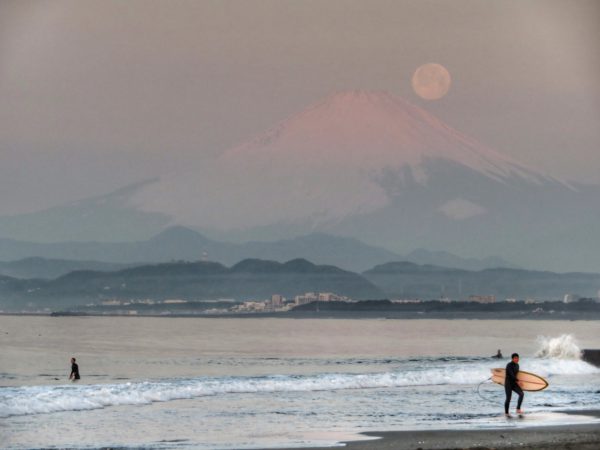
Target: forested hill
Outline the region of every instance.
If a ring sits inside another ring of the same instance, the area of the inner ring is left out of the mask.
[[[230,267],[214,262],[178,262],[139,266],[111,272],[91,271],[76,271],[52,280],[19,280],[5,276],[0,282],[0,300],[2,307],[12,309],[26,305],[53,308],[87,304],[109,299],[142,299],[163,300],[167,299],[206,300],[229,298],[240,300],[269,298],[273,293],[290,297],[310,291],[330,292],[356,299],[384,298],[384,293],[361,275],[340,269],[334,266],[316,265],[304,259],[296,259],[283,263],[248,258]]]

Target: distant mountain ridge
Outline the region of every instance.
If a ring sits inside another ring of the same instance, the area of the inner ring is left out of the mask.
[[[520,267],[501,258],[492,256],[479,259],[475,258],[463,258],[446,251],[431,251],[423,249],[416,249],[406,255],[402,260],[423,265],[428,265],[428,264],[450,268],[470,270],[478,270],[496,268],[509,268],[518,269]]]
[[[399,261],[378,265],[360,274],[327,265],[317,265],[304,259],[298,258],[284,263],[257,259],[245,259],[229,267],[219,263],[206,261],[190,262],[175,262],[137,266],[114,271],[83,270],[71,272],[53,280],[31,279],[18,279],[0,275],[0,310],[19,311],[26,309],[59,309],[111,300],[154,300],[179,299],[198,302],[226,299],[244,300],[269,298],[273,293],[290,297],[307,292],[332,292],[355,299],[414,299],[429,300],[448,297],[454,300],[465,300],[472,296],[495,296],[498,302],[508,299],[561,300],[566,293],[575,299],[581,297],[595,299],[600,295],[600,273],[559,273],[502,268],[473,271]]]
[[[98,302],[115,299],[128,300],[135,299],[139,300],[148,299],[155,300],[178,299],[196,301],[230,298],[241,300],[255,299],[264,300],[274,294],[280,294],[290,297],[310,291],[335,293],[358,299],[384,297],[383,292],[360,275],[333,266],[317,265],[303,259],[296,259],[283,263],[255,259],[241,261],[229,268],[221,264],[207,261],[166,263],[134,267],[112,272],[89,271],[75,271],[53,280],[19,280],[7,277],[0,277],[0,308],[17,309],[28,305],[39,308],[45,307],[52,309]]]
[[[130,198],[138,190],[149,184],[156,183],[159,178],[152,178],[128,185],[104,195],[100,195],[30,213],[10,216],[0,216],[0,237],[6,237],[12,240],[53,242],[66,241],[90,241],[111,242],[117,236],[118,240],[129,241],[139,240],[141,236],[151,236],[163,229],[172,221],[164,214],[139,211],[131,207]]]
[[[51,259],[36,257],[29,257],[19,260],[6,262],[0,261],[0,274],[11,277],[24,279],[31,278],[39,278],[52,279],[66,274],[70,272],[83,270],[104,271],[113,271],[123,269],[132,264],[121,264],[96,261],[83,261],[73,260]]]
[[[465,300],[470,296],[496,296],[499,302],[508,298],[527,299],[561,300],[568,294],[589,298],[600,298],[600,274],[575,272],[569,273],[501,268],[493,268],[476,271],[441,267],[433,265],[421,265],[408,262],[399,261],[379,265],[362,273],[362,275],[385,292],[391,298],[407,298],[436,299],[442,297]]]
[[[410,255],[405,257],[382,248],[368,245],[354,238],[341,237],[318,233],[271,242],[251,242],[238,244],[214,241],[193,230],[179,226],[173,226],[145,241],[116,243],[91,242],[34,243],[0,239],[0,259],[12,263],[0,263],[0,273],[21,278],[37,277],[52,278],[76,269],[100,269],[102,263],[121,264],[155,263],[176,260],[196,261],[205,259],[231,265],[245,258],[257,258],[278,261],[286,261],[297,258],[304,258],[320,264],[328,264],[355,271],[361,271],[382,263],[397,260],[413,260]],[[466,259],[447,253],[420,250],[414,252],[415,262],[435,263],[439,265],[452,264],[452,267],[479,269],[496,266],[513,267],[510,263],[499,259],[485,260]],[[58,259],[54,264],[46,264],[48,271],[44,274],[41,261],[34,259],[18,262],[24,258],[35,258]],[[78,260],[88,261],[88,264],[76,265]],[[91,261],[102,261],[96,268]],[[493,260],[494,266],[487,265]],[[60,267],[66,268],[61,273]]]

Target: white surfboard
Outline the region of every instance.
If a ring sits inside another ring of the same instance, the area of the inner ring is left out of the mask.
[[[523,391],[540,391],[548,387],[549,383],[542,377],[529,372],[519,370],[517,377],[517,382]],[[497,384],[504,385],[506,373],[505,368],[491,368],[492,376],[492,381]]]

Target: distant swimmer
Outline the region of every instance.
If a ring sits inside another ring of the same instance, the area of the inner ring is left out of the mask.
[[[502,359],[503,357],[503,356],[500,349],[498,349],[496,354],[492,356],[493,358]]]
[[[505,413],[506,417],[510,417],[509,410],[510,403],[513,391],[519,395],[516,411],[518,415],[522,414],[521,406],[523,401],[524,395],[523,391],[519,385],[517,379],[517,375],[519,372],[519,356],[516,352],[511,355],[511,362],[508,363],[506,367],[505,384],[504,382],[506,396],[505,407]]]
[[[77,363],[76,362],[76,358],[72,357],[71,360],[71,372],[69,378],[69,380],[71,380],[75,381],[80,379],[79,368]]]

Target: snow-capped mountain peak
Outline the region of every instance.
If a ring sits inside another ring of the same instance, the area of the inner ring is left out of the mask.
[[[287,160],[285,164],[323,166],[346,169],[355,168],[372,171],[409,167],[417,181],[425,182],[427,176],[421,164],[429,160],[448,160],[497,179],[504,179],[515,175],[537,183],[550,177],[525,166],[479,143],[449,126],[421,108],[383,91],[367,91],[353,90],[335,93],[292,117],[281,122],[263,134],[224,153],[221,160],[233,163],[250,158],[265,158],[270,161]]]
[[[498,184],[518,180],[522,183],[540,185],[553,179],[481,144],[447,125],[423,109],[388,93],[379,91],[343,91],[331,95],[248,141],[226,151],[211,165],[165,177],[134,196],[135,205],[145,211],[164,213],[174,218],[174,223],[221,230],[271,226],[275,224],[304,224],[305,231],[330,226],[350,216],[370,213],[389,205],[393,197],[412,183],[428,186],[430,176],[437,176],[431,167],[458,167]],[[436,204],[437,210],[457,220],[486,212],[487,207],[456,193],[454,197],[463,199],[445,206]]]

